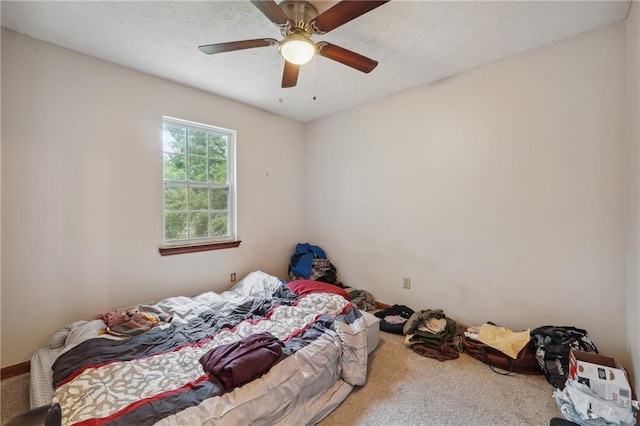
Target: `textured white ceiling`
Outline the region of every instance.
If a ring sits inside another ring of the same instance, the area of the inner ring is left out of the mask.
[[[281,39],[280,30],[247,0],[231,1],[134,1],[71,2],[5,1],[0,2],[2,26],[18,32],[112,62],[239,101],[302,121],[307,121],[343,110],[405,89],[433,82],[514,55],[589,31],[626,18],[630,1],[410,1],[394,0],[322,36],[313,36],[314,41],[325,40],[379,61],[378,67],[368,75],[322,57],[301,67],[298,86],[286,89],[281,89],[282,61],[275,47],[257,48],[208,56],[198,50],[197,45],[266,37]],[[311,1],[321,13],[336,1]]]

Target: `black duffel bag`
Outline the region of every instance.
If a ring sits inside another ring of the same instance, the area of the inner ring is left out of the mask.
[[[586,330],[570,326],[558,326],[546,325],[537,328],[531,331],[531,335],[536,347],[535,354],[537,361],[541,368],[548,382],[558,389],[564,389],[569,370],[569,354],[572,349],[588,352],[598,353],[596,346],[590,339]]]

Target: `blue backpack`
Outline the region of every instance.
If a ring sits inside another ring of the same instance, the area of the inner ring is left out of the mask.
[[[292,276],[308,279],[311,275],[312,265],[314,259],[326,259],[326,254],[319,246],[311,245],[307,243],[298,243],[295,252],[290,258],[289,271],[289,275]]]

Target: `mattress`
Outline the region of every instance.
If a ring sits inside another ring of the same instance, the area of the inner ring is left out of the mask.
[[[321,338],[274,366],[267,376],[225,394],[161,419],[157,424],[201,424],[205,422],[217,423],[290,424],[315,423],[325,416],[344,400],[355,384],[363,384],[366,379],[366,357],[378,344],[379,319],[369,313],[358,311],[356,326],[336,322],[338,326],[326,332]],[[239,307],[247,297],[256,296],[253,286],[244,284],[235,287],[222,298],[215,293],[208,293],[192,298],[170,298],[148,308],[171,312],[178,321],[186,322],[201,311],[200,307],[214,305],[229,312]],[[37,351],[32,358],[31,391],[31,406],[35,407],[47,404],[58,398],[51,385],[53,376],[51,366],[67,348],[45,348]],[[274,285],[272,277],[257,273],[258,280],[268,281],[270,289]],[[240,400],[245,409],[240,410],[230,409],[222,413],[219,407],[235,407]],[[309,380],[301,382],[291,379],[295,374],[309,377]],[[337,365],[344,364],[335,368],[325,368],[328,359]],[[336,303],[334,295],[321,302]],[[274,411],[265,411],[263,407],[281,407]],[[280,394],[272,389],[291,389]],[[326,296],[313,296],[317,299]]]
[[[380,320],[381,319],[368,312],[364,311],[359,311],[363,317],[367,331],[367,353],[369,354],[375,350],[379,343]]]

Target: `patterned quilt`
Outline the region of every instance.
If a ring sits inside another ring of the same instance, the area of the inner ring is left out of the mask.
[[[145,308],[152,311],[170,314],[175,318],[172,323],[122,341],[95,338],[84,341],[59,357],[52,367],[55,398],[62,406],[63,424],[98,425],[195,424],[272,424],[284,421],[291,412],[296,412],[296,406],[331,390],[341,380],[351,385],[361,385],[365,383],[367,354],[365,326],[358,310],[341,296],[323,293],[313,294],[300,298],[276,278],[260,272],[253,272],[230,291],[219,294],[206,293],[195,298],[173,298]],[[263,376],[241,387],[226,392],[217,381],[203,370],[198,358],[211,349],[259,332],[268,332],[284,342],[284,358]],[[308,417],[315,414],[312,410],[308,410]]]

